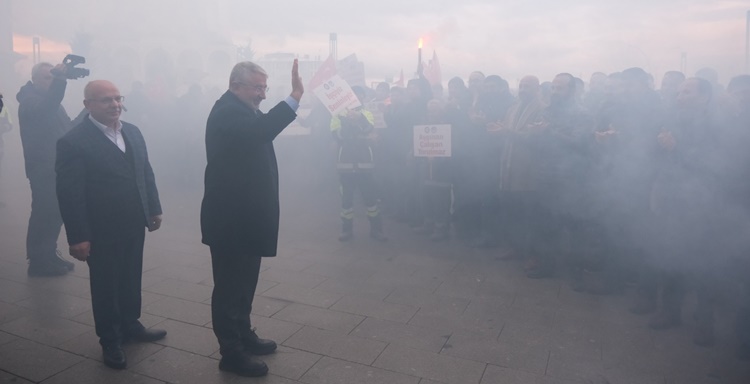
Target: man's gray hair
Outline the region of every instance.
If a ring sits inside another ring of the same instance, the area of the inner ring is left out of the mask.
[[[234,83],[240,83],[242,82],[253,74],[259,74],[265,77],[269,77],[266,72],[261,66],[249,61],[244,61],[236,64],[233,68],[230,75],[229,84],[230,88]]]
[[[31,77],[32,81],[35,79],[39,78],[39,77],[42,73],[42,71],[48,68],[52,68],[55,67],[51,64],[47,62],[42,62],[35,64],[32,68]]]

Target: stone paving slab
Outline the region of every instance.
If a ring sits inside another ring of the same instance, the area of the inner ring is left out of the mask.
[[[371,340],[363,339],[326,330],[310,327],[305,327],[283,342],[286,346],[340,359],[367,365],[371,365],[386,347],[387,343]]]
[[[34,382],[39,382],[48,378],[72,366],[85,360],[84,358],[70,353],[28,340],[20,339],[1,345],[0,347],[0,370],[5,371],[12,374]]]
[[[67,341],[92,330],[92,327],[85,325],[63,318],[41,315],[43,316],[35,316],[23,317],[13,321],[0,325],[0,330],[14,335],[20,337],[53,346],[57,346]]]
[[[479,383],[485,369],[486,364],[445,355],[390,344],[372,365],[376,367],[438,381],[448,384],[464,384]]]
[[[344,334],[348,334],[352,330],[364,320],[363,316],[356,315],[295,303],[286,307],[273,316],[273,318],[300,324],[308,325],[313,327],[332,331]]]
[[[336,302],[341,299],[342,295],[311,289],[291,284],[284,283],[280,283],[264,292],[263,296],[287,301],[302,304],[324,308],[328,308]]]
[[[11,384],[9,383],[18,384],[31,384],[32,382],[7,372],[1,371],[0,369],[0,383],[6,383]]]
[[[351,296],[345,296],[334,304],[330,309],[358,315],[397,322],[407,323],[419,309],[414,307],[400,304],[389,303],[385,301]]]
[[[165,297],[148,305],[143,305],[143,312],[158,316],[183,321],[191,324],[203,326],[211,321],[210,306],[205,304],[169,297]]]
[[[191,283],[168,278],[167,279],[151,285],[145,288],[144,291],[195,302],[202,302],[211,298],[213,288],[199,283]]]
[[[316,364],[322,357],[322,355],[280,345],[276,352],[271,355],[263,356],[262,359],[269,367],[269,371],[276,375],[293,380],[298,380]]]
[[[419,384],[420,380],[418,377],[406,375],[377,368],[371,366],[354,363],[329,357],[323,357],[320,361],[311,368],[299,381],[309,384],[350,384],[354,383],[361,384]]]
[[[42,382],[44,384],[101,384],[105,383],[110,384],[160,384],[164,383],[163,381],[147,377],[133,372],[129,370],[120,371],[110,369],[99,362],[90,360],[85,360],[65,370]]]
[[[168,332],[165,338],[157,342],[158,344],[204,356],[210,356],[218,351],[219,347],[212,329],[170,319],[168,319],[159,324],[158,328],[166,330]]]
[[[349,334],[351,335],[371,340],[397,344],[416,349],[420,349],[437,353],[442,349],[450,335],[439,331],[410,325],[397,322],[382,320],[374,318],[367,318]]]

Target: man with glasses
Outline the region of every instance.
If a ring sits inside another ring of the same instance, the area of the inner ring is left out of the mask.
[[[202,242],[210,247],[213,271],[214,288],[212,296],[212,325],[220,346],[221,360],[218,368],[244,376],[264,376],[268,370],[266,364],[254,356],[273,353],[277,347],[275,342],[259,338],[251,326],[250,316],[262,258],[276,256],[279,224],[279,198],[278,171],[273,142],[274,138],[296,118],[296,111],[304,90],[298,71],[298,63],[295,59],[292,70],[292,93],[265,114],[258,108],[266,96],[268,75],[260,66],[251,62],[239,62],[230,73],[229,88],[215,104],[208,118],[206,128],[206,146],[207,160],[204,195],[201,210]]]
[[[145,230],[154,231],[160,228],[162,212],[153,171],[149,161],[143,136],[136,126],[120,120],[123,98],[115,85],[105,79],[88,83],[84,91],[84,104],[89,113],[88,117],[59,140],[57,146],[56,174],[57,194],[71,254],[76,259],[87,262],[89,267],[92,305],[96,332],[103,350],[103,363],[111,368],[124,369],[128,363],[121,344],[126,341],[151,342],[165,337],[166,330],[146,329],[139,321],[141,313],[141,283]]]
[[[64,97],[67,83],[65,74],[66,66],[62,64],[54,65],[47,63],[38,63],[32,69],[31,80],[24,85],[17,94],[19,105],[19,124],[24,156],[26,176],[29,180],[32,197],[31,212],[28,224],[26,243],[29,276],[57,276],[64,275],[74,269],[74,264],[62,258],[57,249],[57,242],[62,224],[55,192],[55,142],[74,126],[61,104]]]

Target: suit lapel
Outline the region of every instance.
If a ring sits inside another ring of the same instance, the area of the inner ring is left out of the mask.
[[[86,117],[86,128],[88,129],[91,140],[93,146],[99,148],[98,152],[100,152],[101,156],[105,156],[112,159],[113,162],[120,163],[124,166],[128,166],[128,162],[123,152],[92,122]]]

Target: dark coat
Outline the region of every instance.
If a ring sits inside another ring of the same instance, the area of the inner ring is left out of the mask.
[[[69,244],[77,244],[85,241],[100,242],[112,242],[143,230],[147,225],[147,218],[162,214],[154,173],[150,164],[144,139],[138,127],[122,121],[122,133],[126,146],[125,154],[100,131],[87,117],[57,142],[56,172],[57,176],[56,188],[60,210],[65,226]]]
[[[19,103],[19,123],[25,163],[26,176],[30,178],[37,175],[50,177],[54,176],[55,158],[55,148],[57,140],[70,130],[73,125],[61,103],[64,97],[67,83],[64,79],[54,78],[47,92],[42,92],[36,89],[30,81],[24,85],[17,94],[17,99]]]
[[[215,104],[208,118],[206,129],[206,145],[207,161],[204,196],[201,209],[202,242],[210,246],[225,247],[241,250],[249,255],[262,256],[276,256],[279,222],[279,200],[278,169],[272,140],[296,118],[296,114],[286,102],[280,102],[266,114],[254,111],[228,90]]]

